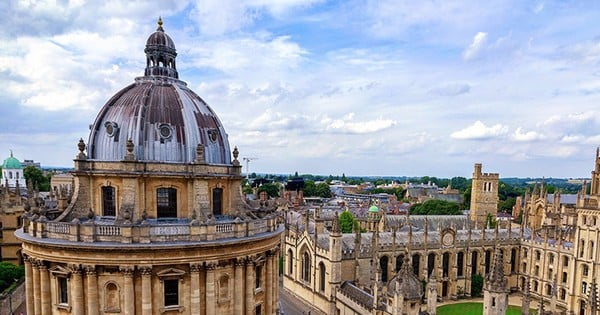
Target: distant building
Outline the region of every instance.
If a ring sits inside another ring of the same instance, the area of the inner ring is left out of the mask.
[[[3,161],[2,168],[2,181],[0,185],[4,185],[10,187],[14,187],[18,186],[23,188],[26,186],[26,182],[23,171],[24,168],[19,160],[14,157],[11,150],[10,156]]]

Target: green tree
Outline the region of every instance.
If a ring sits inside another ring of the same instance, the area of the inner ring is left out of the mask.
[[[457,215],[462,213],[458,204],[442,200],[436,200],[432,199],[420,204],[416,204],[411,207],[410,213],[416,215]]]
[[[303,190],[304,196],[316,196],[316,186],[314,181],[312,180],[305,180],[304,186]]]
[[[474,297],[479,297],[481,294],[483,286],[483,281],[484,281],[483,277],[479,274],[475,274],[471,276],[471,296]]]
[[[351,212],[349,211],[345,211],[340,214],[339,219],[340,229],[342,233],[352,233],[354,228],[358,228],[358,222]]]
[[[454,177],[450,179],[450,184],[453,189],[457,189],[461,192],[465,192],[466,189],[470,186],[469,181],[469,180],[464,177]]]
[[[325,182],[322,182],[316,185],[315,195],[324,198],[330,198],[332,195],[329,185]]]
[[[17,266],[10,263],[4,262],[0,262],[0,293],[7,289],[13,283],[18,280],[23,278],[25,273],[24,270],[24,266]]]
[[[23,172],[25,178],[29,183],[29,181],[36,187],[41,191],[49,191],[50,187],[50,179],[51,175],[49,176],[44,176],[43,172],[39,169],[33,166],[26,166]]]
[[[269,197],[275,197],[279,196],[279,187],[277,184],[271,183],[265,183],[258,188],[257,193],[259,193],[263,191],[266,191]]]

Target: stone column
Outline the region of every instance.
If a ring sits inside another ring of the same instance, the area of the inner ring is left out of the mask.
[[[265,285],[264,283],[265,289],[265,300],[264,298],[265,303],[264,310],[265,308],[265,313],[269,315],[273,314],[272,306],[273,292],[273,285],[272,281],[273,271],[273,257],[272,252],[268,252],[265,267]]]
[[[42,314],[51,314],[51,307],[52,303],[51,300],[49,272],[45,263],[41,263],[39,266],[40,280],[41,305],[41,310]]]
[[[97,281],[97,275],[95,266],[91,265],[85,265],[84,269],[86,273],[86,282],[87,290],[86,294],[88,298],[87,301],[87,315],[99,315],[99,305],[98,303],[99,299]]]
[[[84,292],[82,277],[82,271],[78,265],[71,265],[71,296],[73,297],[72,310],[72,314],[84,314],[85,310],[84,309],[84,305],[83,290]]]
[[[206,264],[206,314],[216,314],[216,305],[215,301],[216,297],[215,290],[215,276],[214,271],[216,267],[216,262],[211,262]]]
[[[279,305],[279,264],[280,250],[278,245],[274,253],[274,265],[273,278],[272,280],[274,287],[273,312],[277,313]]]
[[[25,274],[26,296],[26,310],[27,314],[34,314],[34,298],[33,279],[33,275],[32,258],[25,256],[24,262],[25,266]]]
[[[252,259],[248,259],[246,263],[246,315],[254,315],[254,290],[255,286],[254,279],[254,264]]]
[[[141,276],[142,296],[142,315],[152,315],[153,310],[152,305],[152,287],[151,280],[152,266],[141,266],[140,269]]]
[[[234,283],[234,315],[244,315],[244,297],[243,293],[244,287],[243,270],[245,263],[244,259],[239,258],[235,260]]]
[[[34,315],[41,315],[41,296],[40,277],[40,273],[39,264],[41,264],[41,261],[37,260],[35,260],[33,264],[33,275],[32,279],[33,283],[33,295]]]
[[[190,270],[191,274],[190,277],[191,303],[190,310],[191,314],[200,314],[201,310],[200,309],[201,300],[200,293],[200,272],[201,268],[200,264],[190,264]]]
[[[124,315],[135,315],[135,291],[133,277],[134,271],[134,267],[126,266],[128,267],[120,267],[120,272],[121,270],[123,276],[124,290]]]

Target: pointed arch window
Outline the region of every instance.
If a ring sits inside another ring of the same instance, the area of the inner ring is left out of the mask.
[[[293,253],[291,249],[289,250],[288,251],[288,274],[291,275],[293,274]]]
[[[307,253],[309,252],[304,252],[302,262],[302,280],[306,282],[310,282],[310,270],[311,266],[310,259],[310,255]]]
[[[319,264],[319,289],[321,292],[325,292],[325,288],[326,270],[325,266],[322,262],[320,263]]]

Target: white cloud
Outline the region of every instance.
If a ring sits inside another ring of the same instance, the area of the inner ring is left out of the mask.
[[[466,140],[481,140],[494,138],[499,137],[505,135],[508,131],[508,127],[502,124],[498,124],[488,127],[485,124],[478,120],[472,125],[460,130],[453,132],[450,136],[455,139]]]
[[[321,122],[324,126],[326,131],[344,133],[359,134],[372,133],[387,129],[397,124],[397,122],[393,120],[380,118],[372,120],[362,121],[354,121],[355,113],[350,113],[339,119],[331,119],[327,117],[323,118]]]
[[[463,58],[465,61],[469,61],[475,59],[479,54],[482,49],[483,49],[487,39],[487,33],[483,32],[479,32],[474,36],[473,41],[463,52]]]
[[[540,140],[545,139],[543,135],[537,132],[533,131],[524,132],[522,127],[518,127],[515,131],[513,135],[513,139],[516,141],[520,141],[523,142]]]

